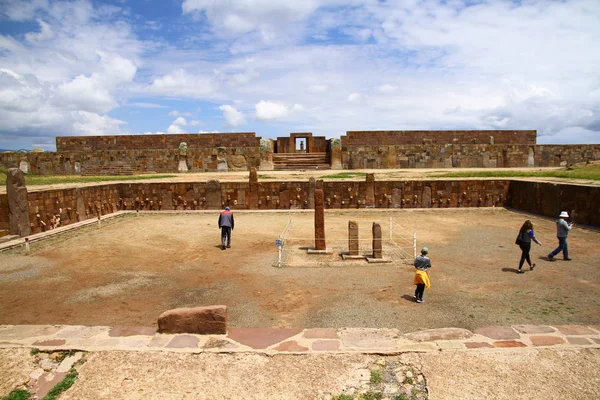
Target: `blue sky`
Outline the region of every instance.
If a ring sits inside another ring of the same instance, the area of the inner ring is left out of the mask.
[[[0,0],[0,148],[55,150],[55,136],[256,131],[258,136],[271,138],[309,130],[318,136],[338,137],[349,130],[492,129],[537,129],[539,143],[600,143],[600,1],[596,0],[470,0],[300,0],[108,0],[102,1]]]

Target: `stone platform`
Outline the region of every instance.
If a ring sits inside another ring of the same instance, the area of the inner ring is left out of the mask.
[[[348,328],[313,328],[309,329],[295,328],[231,328],[226,335],[158,334],[155,327],[128,327],[44,325],[0,325],[0,348],[24,347],[45,350],[74,350],[95,351],[118,350],[187,352],[195,353],[206,352],[256,352],[269,354],[282,353],[293,353],[300,354],[325,352],[379,354],[397,354],[407,352],[421,352],[494,348],[552,347],[556,348],[577,347],[600,348],[600,326],[563,325],[557,326],[524,325],[504,326],[491,326],[471,331],[459,328],[442,328],[402,334],[396,329]]]

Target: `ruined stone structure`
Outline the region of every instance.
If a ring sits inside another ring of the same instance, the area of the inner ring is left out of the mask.
[[[9,233],[13,235],[25,236],[30,234],[31,230],[30,225],[30,220],[28,199],[23,172],[17,168],[9,168],[7,176],[7,200],[9,212]]]
[[[315,250],[326,250],[325,229],[324,207],[323,200],[324,197],[322,189],[316,189],[314,192],[315,213],[314,214],[315,241]]]
[[[586,161],[600,160],[600,145],[537,145],[535,130],[505,131],[350,131],[339,140],[313,136],[310,132],[292,133],[287,137],[280,137],[275,140],[258,138],[254,132],[238,133],[61,137],[56,138],[57,152],[6,153],[0,154],[0,168],[16,167],[27,173],[48,174],[123,175],[138,173],[156,172],[163,173],[246,170],[254,167],[262,170],[283,169],[358,169],[484,167],[534,167],[563,166]],[[301,151],[300,143],[305,144]]]

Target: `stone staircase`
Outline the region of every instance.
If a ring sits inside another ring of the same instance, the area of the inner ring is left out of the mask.
[[[133,167],[128,164],[112,164],[110,165],[88,165],[82,173],[82,176],[129,176],[134,175],[135,172]]]
[[[323,152],[321,153],[281,153],[273,155],[274,170],[296,170],[319,169],[327,170],[331,167],[329,163],[327,163],[327,154]]]

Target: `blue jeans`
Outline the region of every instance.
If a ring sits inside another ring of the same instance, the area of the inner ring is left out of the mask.
[[[558,253],[562,251],[563,253],[563,257],[564,259],[568,259],[568,248],[567,237],[557,237],[559,242],[559,244],[557,248],[548,255],[552,257],[553,257],[557,255]]]

